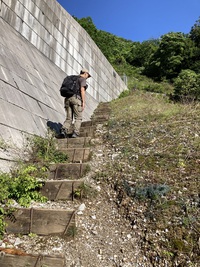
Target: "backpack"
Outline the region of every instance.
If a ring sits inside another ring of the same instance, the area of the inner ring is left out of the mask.
[[[67,76],[64,80],[61,86],[60,90],[60,94],[61,96],[69,98],[70,97],[74,95],[77,95],[79,88],[78,80],[79,76],[80,75],[69,75],[71,76]]]

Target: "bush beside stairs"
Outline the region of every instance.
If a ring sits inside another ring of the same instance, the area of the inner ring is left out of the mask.
[[[92,156],[91,153],[91,139],[95,137],[96,126],[100,123],[106,122],[109,118],[110,109],[109,107],[109,103],[100,103],[92,116],[90,121],[82,122],[80,136],[76,138],[57,139],[57,149],[67,154],[68,156],[68,162],[51,165],[48,177],[41,189],[41,193],[48,198],[49,201],[55,202],[60,200],[73,201],[76,193],[84,182],[84,176],[90,170],[89,162]],[[19,208],[14,211],[11,217],[6,218],[7,226],[6,233],[15,234],[21,234],[26,235],[31,233],[46,236],[51,235],[68,236],[70,229],[76,228],[76,210],[27,208]],[[35,267],[39,266],[58,267],[65,267],[65,258],[60,256],[53,256],[49,257],[44,255],[29,255],[22,251],[5,249],[2,253],[4,253],[4,257],[0,257],[0,267],[22,267],[26,266]]]

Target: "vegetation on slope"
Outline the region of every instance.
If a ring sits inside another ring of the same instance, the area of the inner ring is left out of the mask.
[[[155,91],[155,86],[151,86],[153,82],[175,84],[175,92],[172,90],[168,91],[169,87],[156,86],[156,91],[170,95],[174,100],[181,100],[181,99],[191,95],[188,100],[200,99],[200,18],[191,28],[190,33],[186,34],[179,32],[170,32],[163,35],[158,40],[147,40],[142,43],[124,39],[104,31],[97,29],[90,17],[88,17],[79,19],[75,18],[79,23],[88,33],[109,61],[113,66],[120,76],[124,76],[128,77],[128,86],[131,90],[133,83],[136,84],[135,81],[140,80],[146,81],[146,86],[149,91]],[[139,83],[137,88],[141,90]],[[188,78],[193,81],[188,81]]]
[[[27,145],[29,146],[28,150],[28,154],[29,160],[20,162],[8,173],[0,173],[0,185],[1,189],[0,194],[0,238],[2,237],[5,231],[6,225],[4,221],[4,217],[9,215],[11,210],[13,210],[12,205],[15,202],[24,207],[28,207],[32,201],[41,202],[47,201],[47,198],[41,195],[40,190],[46,178],[49,166],[52,163],[66,162],[68,158],[66,154],[61,152],[56,149],[56,144],[55,140],[54,133],[48,132],[45,138],[37,136],[30,138]]]
[[[130,96],[111,101],[112,115],[109,121],[108,130],[105,140],[113,151],[112,158],[103,171],[104,181],[115,190],[117,195],[116,202],[120,213],[129,220],[134,232],[141,236],[141,247],[152,266],[197,266],[200,261],[199,252],[200,217],[200,201],[199,197],[200,191],[199,175],[200,171],[200,104],[185,105],[169,103],[168,99],[158,94],[144,93],[136,91]]]

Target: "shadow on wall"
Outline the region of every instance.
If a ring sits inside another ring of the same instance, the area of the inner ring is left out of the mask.
[[[47,121],[47,126],[53,131],[57,134],[61,133],[60,132],[60,130],[62,126],[62,124],[60,123],[49,121]]]

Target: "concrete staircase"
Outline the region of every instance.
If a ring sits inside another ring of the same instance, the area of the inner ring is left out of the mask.
[[[47,179],[44,184],[40,192],[49,199],[48,200],[56,202],[60,200],[73,201],[76,193],[84,183],[84,177],[90,169],[89,162],[92,156],[91,151],[91,139],[95,137],[95,132],[97,124],[106,122],[109,118],[110,108],[108,103],[100,103],[92,116],[90,121],[82,122],[80,138],[57,139],[57,149],[67,154],[68,156],[68,163],[53,164],[50,168]],[[13,213],[11,218],[7,218],[7,233],[24,234],[34,233],[38,235],[50,235],[69,236],[68,234],[69,230],[76,227],[76,210],[54,209],[43,209],[32,208],[24,209],[16,209]],[[39,255],[28,255],[24,252],[23,256],[15,253],[15,255],[11,254],[5,252],[5,255],[2,259],[0,256],[0,266],[3,267],[21,267],[26,266],[35,267],[39,266],[58,267],[65,267],[65,262],[64,257],[50,257]]]

